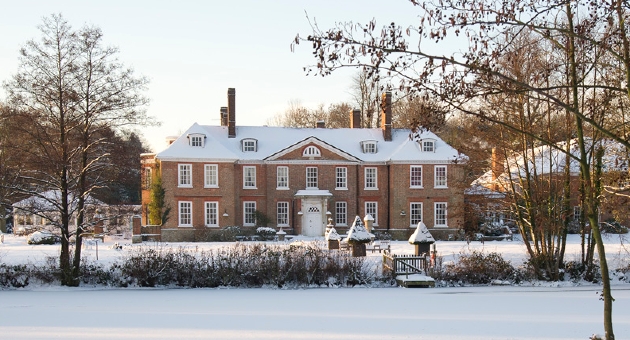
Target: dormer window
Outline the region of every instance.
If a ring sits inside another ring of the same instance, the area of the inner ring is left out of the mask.
[[[190,146],[195,147],[204,147],[205,137],[205,135],[203,134],[189,134],[188,136],[189,144]]]
[[[321,157],[321,153],[319,149],[317,147],[313,146],[309,146],[303,150],[303,157]]]
[[[245,152],[257,152],[257,140],[255,139],[244,139],[240,142],[242,142],[242,151]]]
[[[422,149],[423,152],[435,152],[435,141],[430,139],[426,139],[421,141]]]
[[[372,140],[368,141],[362,141],[361,144],[363,152],[364,153],[369,153],[373,154],[377,153],[377,142]]]

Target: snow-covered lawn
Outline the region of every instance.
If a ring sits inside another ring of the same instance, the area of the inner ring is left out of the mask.
[[[0,291],[0,339],[428,339],[485,339],[587,339],[593,333],[603,334],[602,318],[603,302],[599,300],[600,287],[594,284],[530,284],[522,286],[497,286],[419,289],[389,288],[317,288],[293,290],[263,289],[134,289],[42,287]],[[524,261],[523,243],[516,241],[486,242],[437,242],[437,249],[446,260],[452,259],[461,252],[476,249],[499,252],[516,265]],[[0,245],[0,261],[11,263],[42,262],[49,256],[57,257],[59,246],[28,246],[24,237],[5,236],[5,242]],[[630,284],[615,280],[613,284],[615,301],[613,309],[614,326],[617,339],[630,339]],[[112,262],[133,246],[126,240],[105,239],[105,244],[98,244],[98,262]],[[606,239],[608,258],[613,269],[628,262],[628,252],[618,236]],[[571,235],[566,259],[578,258],[579,239]],[[392,242],[392,251],[399,254],[412,253],[414,247],[405,242]],[[225,245],[218,243],[174,244],[174,245],[206,248],[219,248]],[[96,245],[83,250],[89,259],[96,261]],[[381,254],[368,252],[368,258],[377,262]],[[123,246],[122,250],[110,249],[116,241]]]

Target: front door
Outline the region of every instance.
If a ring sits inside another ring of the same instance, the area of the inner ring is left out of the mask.
[[[310,206],[304,215],[304,227],[303,234],[306,236],[322,236],[324,233],[323,223],[322,218],[322,214],[320,208],[316,206]]]

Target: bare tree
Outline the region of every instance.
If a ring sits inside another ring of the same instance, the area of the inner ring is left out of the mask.
[[[131,69],[127,69],[116,59],[117,49],[103,46],[101,29],[87,26],[75,31],[61,15],[53,15],[44,19],[40,31],[42,35],[40,41],[31,40],[21,49],[19,69],[13,79],[4,84],[8,97],[8,104],[15,108],[14,122],[29,119],[33,124],[13,126],[28,137],[20,146],[25,154],[24,169],[18,176],[18,181],[2,184],[23,194],[38,197],[55,207],[56,216],[48,216],[51,222],[59,228],[61,235],[60,267],[62,272],[62,284],[72,286],[79,285],[79,271],[81,256],[81,235],[91,221],[85,219],[86,198],[105,185],[104,174],[111,165],[111,138],[107,131],[129,125],[152,123],[142,108],[149,102],[142,94],[148,82],[146,78],[136,77]],[[75,236],[74,256],[71,261],[70,246],[71,235]],[[77,221],[77,231],[70,230],[70,220],[74,215]],[[51,190],[56,191],[58,195],[44,195]]]
[[[622,110],[602,112],[602,106],[597,106],[589,112],[584,96],[599,97],[606,93],[615,98],[630,96],[630,42],[625,25],[628,18],[629,1],[613,1],[597,0],[588,2],[551,0],[541,1],[518,0],[506,2],[485,1],[463,2],[455,0],[425,1],[410,0],[419,12],[419,21],[405,28],[392,22],[380,29],[374,20],[366,24],[342,23],[331,29],[322,31],[315,24],[311,34],[303,40],[299,35],[294,41],[295,45],[305,40],[313,47],[317,65],[306,70],[326,76],[338,68],[349,67],[367,69],[370,80],[375,83],[387,80],[404,93],[430,92],[461,112],[487,120],[566,153],[555,141],[549,140],[549,134],[522,130],[515,122],[491,115],[479,105],[489,96],[501,93],[517,98],[522,97],[544,100],[567,113],[578,151],[567,155],[579,164],[585,217],[591,226],[598,253],[603,284],[604,324],[607,340],[614,339],[612,320],[612,303],[608,267],[597,219],[601,189],[601,171],[598,171],[597,150],[590,151],[588,132],[592,130],[629,148],[627,133],[629,121],[618,118]],[[515,43],[521,35],[534,35],[536,39],[552,48],[554,58],[562,67],[536,69],[525,79],[496,61],[516,56]],[[468,43],[468,49],[461,53],[440,54],[432,42],[443,42],[446,38]],[[618,125],[608,125],[598,117],[617,116]],[[619,76],[613,81],[604,81],[602,74]]]

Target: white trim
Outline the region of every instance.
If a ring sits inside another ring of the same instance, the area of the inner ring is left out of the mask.
[[[434,228],[448,228],[448,207],[447,202],[434,202],[434,214],[433,218],[434,222]],[[438,204],[444,204],[445,211],[444,212],[444,216],[445,222],[446,223],[437,225],[437,208]]]
[[[309,144],[313,144],[321,148],[334,153],[348,160],[353,161],[361,161],[360,159],[317,138],[313,136],[311,136],[288,147],[265,158],[265,161],[273,161],[293,151],[298,150],[303,147]]]
[[[177,182],[179,188],[192,188],[193,186],[193,180],[192,175],[193,177],[192,170],[192,164],[188,163],[184,164],[180,163],[178,163],[178,167]],[[182,175],[181,173],[184,166],[188,166],[189,176],[189,184],[182,184]]]
[[[247,218],[246,209],[246,204],[249,203],[253,203],[253,205],[254,211],[252,211],[252,215],[257,208],[257,202],[255,201],[243,201],[242,209],[243,213],[243,226],[255,226],[255,222],[253,223],[246,223],[246,216]]]
[[[219,186],[219,173],[218,164],[204,164],[204,188],[218,188]],[[215,173],[216,184],[210,185],[208,183],[208,167],[214,167],[216,172]]]
[[[204,223],[206,227],[209,227],[214,228],[219,227],[220,216],[219,211],[219,202],[217,201],[205,201],[204,204]],[[208,221],[208,209],[210,204],[215,204],[216,206],[216,214],[215,218],[216,220],[216,224],[209,224]]]
[[[378,168],[376,167],[365,167],[364,170],[364,190],[378,190]],[[374,187],[368,187],[368,170],[372,170],[373,169],[374,171]]]
[[[378,201],[365,201],[364,203],[364,207],[365,215],[371,215],[374,220],[373,225],[373,226],[377,226],[379,225],[378,222],[379,215],[378,210]],[[375,206],[375,210],[374,212],[370,211],[368,211],[368,204],[372,204],[372,202]]]
[[[424,213],[423,208],[424,210],[424,206],[423,202],[409,202],[409,227],[412,228],[417,227],[417,223],[423,221],[424,219]],[[420,220],[416,222],[412,222],[413,214],[412,204],[413,205],[419,205],[420,207]]]
[[[178,201],[178,226],[181,227],[192,227],[193,225],[193,206],[192,201]],[[190,217],[189,215],[190,223],[188,224],[182,223],[182,204],[187,204],[185,203],[189,204],[190,213],[189,211]]]
[[[443,189],[448,188],[448,167],[445,165],[435,165],[434,168],[434,188],[439,189]],[[437,169],[440,168],[444,168],[444,178],[445,184],[443,185],[437,185]]]
[[[423,183],[424,185],[424,170],[422,165],[410,165],[409,168],[409,177],[410,189],[422,189],[424,188]],[[412,169],[414,168],[419,168],[420,170],[420,185],[412,185]]]
[[[257,170],[255,166],[243,166],[243,178],[242,176],[243,183],[242,185],[243,189],[251,190],[256,189],[257,189]],[[253,169],[253,186],[246,186],[247,182],[246,177],[247,174],[246,169]]]

